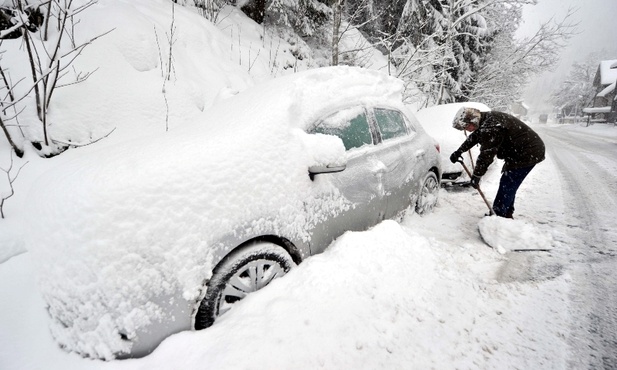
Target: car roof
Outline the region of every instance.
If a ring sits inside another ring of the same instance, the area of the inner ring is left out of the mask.
[[[206,113],[206,120],[225,120],[232,124],[244,125],[248,122],[262,126],[285,125],[305,129],[317,120],[337,108],[354,104],[402,106],[403,82],[382,72],[356,67],[338,66],[318,68],[274,79],[248,89],[230,98],[220,102]]]

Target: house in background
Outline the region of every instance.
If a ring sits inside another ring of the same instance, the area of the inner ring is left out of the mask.
[[[586,108],[582,111],[589,115],[591,122],[604,122],[617,123],[617,93],[616,89],[617,79],[617,59],[602,61],[599,66],[594,79],[593,85],[596,89],[596,94],[592,103],[592,107]]]

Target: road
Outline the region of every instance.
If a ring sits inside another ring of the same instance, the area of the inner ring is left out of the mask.
[[[560,264],[559,273],[569,273],[572,278],[570,314],[574,317],[569,340],[572,355],[569,362],[570,368],[617,369],[617,230],[615,226],[617,218],[617,139],[597,136],[588,133],[548,127],[542,127],[537,130],[546,142],[548,156],[552,158],[561,176],[566,224],[563,243],[569,247],[554,251]],[[556,270],[554,265],[540,267],[536,271]]]

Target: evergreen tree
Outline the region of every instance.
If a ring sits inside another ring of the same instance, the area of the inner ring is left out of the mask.
[[[522,14],[522,4],[503,4],[499,3],[487,8],[488,19],[490,20],[490,27],[495,30],[493,36],[490,48],[485,56],[485,62],[474,77],[467,94],[469,100],[480,101],[498,110],[506,110],[509,105],[520,96],[521,90],[526,82],[525,73],[517,73],[513,57],[513,52],[516,48],[515,32],[520,23]]]
[[[324,25],[327,21],[331,19],[331,9],[322,2],[315,0],[269,0],[266,5],[266,22],[272,25],[280,25],[293,28],[299,35],[304,37],[313,35],[318,28]]]
[[[399,75],[413,81],[427,96],[426,104],[456,101],[464,101],[474,76],[483,65],[484,55],[490,46],[491,34],[487,26],[487,22],[482,13],[482,7],[477,1],[459,0],[407,0],[397,27],[397,39],[401,46],[396,48],[394,63],[399,70]],[[432,76],[428,80],[425,76]]]

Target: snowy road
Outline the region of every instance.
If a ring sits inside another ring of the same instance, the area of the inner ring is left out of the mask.
[[[573,318],[572,334],[568,340],[571,347],[570,368],[617,368],[617,268],[617,232],[614,226],[617,213],[617,140],[613,137],[600,137],[580,131],[561,130],[548,127],[539,130],[547,145],[547,149],[561,175],[566,224],[563,243],[567,247],[555,251],[557,257],[563,261],[563,269],[572,276],[570,313]],[[550,265],[540,269],[553,269]]]

